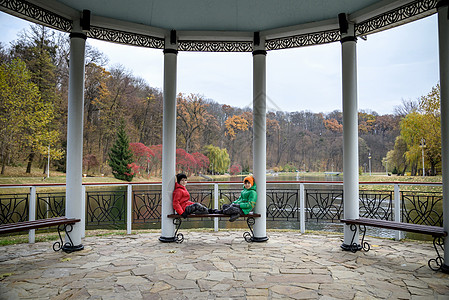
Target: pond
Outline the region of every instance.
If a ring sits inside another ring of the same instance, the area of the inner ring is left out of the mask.
[[[269,181],[332,181],[343,181],[343,174],[338,173],[338,176],[336,171],[334,174],[326,174],[299,172],[295,174],[289,173],[270,173],[266,175],[266,180]],[[234,181],[239,182],[243,179],[245,175],[238,175],[234,176],[224,177],[214,179],[214,181]],[[206,178],[203,178],[197,181],[205,182],[210,181]]]

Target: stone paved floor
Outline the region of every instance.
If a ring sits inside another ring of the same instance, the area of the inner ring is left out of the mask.
[[[70,254],[52,251],[50,242],[5,246],[0,248],[0,299],[310,299],[449,299],[449,275],[429,270],[427,260],[435,255],[432,245],[427,243],[405,242],[368,238],[372,245],[372,251],[353,253],[341,251],[342,236],[329,234],[305,234],[282,232],[268,232],[269,242],[248,244],[243,240],[241,231],[199,232],[184,232],[186,240],[181,244],[166,244],[158,241],[159,233],[143,233],[125,236],[88,237],[84,239],[85,250]]]

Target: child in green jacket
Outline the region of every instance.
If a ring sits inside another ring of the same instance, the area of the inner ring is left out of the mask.
[[[255,206],[257,200],[257,196],[256,185],[253,176],[248,176],[243,179],[244,187],[239,198],[231,204],[224,204],[222,208],[223,214],[231,215],[229,221],[232,222],[236,220],[241,214],[248,214]]]

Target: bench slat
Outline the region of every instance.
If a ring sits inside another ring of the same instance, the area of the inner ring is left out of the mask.
[[[36,229],[61,225],[68,224],[74,224],[81,221],[80,219],[72,218],[60,217],[55,218],[43,219],[33,221],[29,221],[13,223],[4,224],[0,225],[0,234],[18,232],[32,229]]]
[[[0,228],[13,227],[18,226],[18,224],[22,225],[35,224],[43,222],[44,223],[49,221],[47,220],[60,220],[67,219],[64,217],[57,217],[53,218],[45,219],[40,219],[32,221],[27,221],[11,223],[0,224]]]
[[[230,217],[230,215],[222,214],[190,214],[192,215],[188,215],[187,218],[197,218],[216,217],[222,217],[226,218]],[[245,214],[241,214],[240,217],[261,217],[261,215],[256,213],[250,213],[246,215]],[[182,216],[177,214],[170,214],[166,216],[169,218],[182,218]]]
[[[341,222],[348,224],[363,225],[376,227],[394,230],[398,230],[411,232],[424,234],[428,234],[434,236],[443,237],[447,236],[447,232],[445,232],[443,227],[423,225],[419,224],[404,223],[392,221],[376,219],[361,218],[357,219],[342,219]]]

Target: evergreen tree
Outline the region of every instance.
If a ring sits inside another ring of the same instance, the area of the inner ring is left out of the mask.
[[[122,120],[117,132],[117,136],[116,140],[109,153],[109,165],[112,169],[114,177],[121,180],[132,181],[134,174],[130,173],[133,172],[129,166],[133,161],[132,153],[129,147],[129,139],[125,131],[125,125]]]

